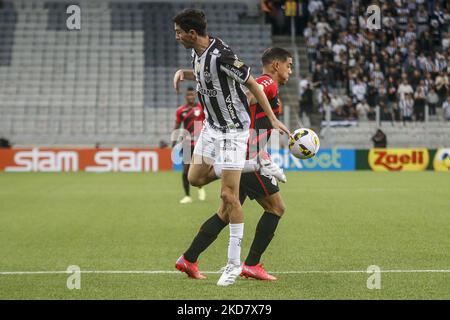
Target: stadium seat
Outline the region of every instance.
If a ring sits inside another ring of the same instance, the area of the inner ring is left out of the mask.
[[[5,2],[0,9],[0,81],[10,85],[0,87],[1,114],[0,133],[13,139],[23,134],[40,136],[42,141],[54,135],[59,136],[51,141],[73,141],[72,135],[79,137],[86,135],[94,142],[102,138],[113,139],[121,133],[134,135],[136,139],[144,139],[156,146],[160,139],[169,137],[173,125],[175,108],[184,102],[184,95],[173,94],[172,77],[177,68],[190,66],[190,52],[175,42],[171,21],[174,14],[188,5],[178,2],[163,2],[149,3],[113,1],[109,2],[81,0],[76,2],[86,9],[82,13],[82,31],[69,31],[65,30],[66,3],[55,1],[40,2],[36,1],[15,0]],[[246,5],[225,1],[214,3],[200,3],[197,7],[204,8],[211,22],[210,29],[221,35],[254,68],[259,66],[259,55],[271,42],[270,26],[239,23],[239,16],[247,11]],[[252,50],[248,50],[245,41],[250,38],[259,39]]]

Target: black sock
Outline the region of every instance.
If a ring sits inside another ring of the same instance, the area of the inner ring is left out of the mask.
[[[197,261],[199,255],[216,239],[218,235],[221,231],[227,224],[221,220],[217,214],[215,214],[204,223],[188,249],[184,254],[185,259],[192,263]]]
[[[189,196],[190,194],[190,185],[188,179],[188,174],[187,172],[183,172],[182,176],[183,186],[186,196]]]
[[[259,263],[262,255],[265,251],[271,241],[273,237],[279,221],[280,217],[272,213],[268,212],[264,212],[257,225],[254,239],[251,246],[249,253],[245,262],[246,265],[253,266]]]

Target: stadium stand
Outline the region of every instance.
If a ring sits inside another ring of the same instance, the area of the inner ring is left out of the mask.
[[[204,9],[208,18],[210,33],[225,40],[253,70],[253,75],[260,72],[260,56],[263,50],[274,43],[286,46],[289,41],[280,42],[272,34],[272,25],[263,23],[264,17],[256,15],[249,3],[225,1],[191,3],[166,1],[124,0],[120,1],[80,0],[72,2],[56,0],[45,1],[8,0],[0,2],[0,136],[5,136],[15,145],[110,145],[158,146],[159,142],[168,140],[173,126],[176,107],[184,102],[183,95],[176,95],[172,87],[172,77],[177,68],[190,66],[190,52],[175,42],[171,19],[176,12],[188,6]],[[309,72],[311,82],[322,82],[314,91],[314,103],[323,116],[321,136],[322,147],[367,147],[376,128],[381,126],[388,136],[389,146],[407,146],[421,144],[431,147],[446,145],[450,139],[450,122],[445,122],[443,103],[450,89],[437,91],[438,101],[427,115],[412,116],[412,123],[404,120],[400,107],[401,95],[397,95],[402,77],[406,77],[415,93],[418,82],[410,65],[415,62],[428,91],[437,82],[448,82],[448,69],[443,66],[450,57],[449,11],[447,7],[441,6],[433,9],[408,2],[405,8],[389,2],[383,2],[383,26],[386,32],[371,32],[365,28],[365,0],[358,7],[347,8],[349,1],[316,1],[309,1],[304,17],[306,28],[301,31],[305,38],[297,38],[302,71]],[[281,90],[282,100],[290,106],[290,128],[299,127],[297,79],[293,75],[288,86]],[[81,31],[68,31],[66,7],[74,4],[81,6]],[[384,100],[388,111],[380,114],[380,122],[376,121],[375,107]],[[430,72],[431,78],[423,71],[430,65],[447,72],[438,79],[437,72]],[[406,8],[413,19],[403,26]],[[396,66],[393,81],[389,82],[391,64]],[[429,32],[431,44],[424,41],[423,32]],[[418,59],[410,63],[409,53],[414,51]],[[331,126],[327,126],[326,110],[330,112]],[[394,35],[399,43],[391,46],[389,41]],[[362,92],[368,106],[358,97],[358,92]],[[357,77],[362,78],[362,85],[355,87]],[[417,32],[403,32],[402,27]],[[433,50],[421,50],[430,46]]]
[[[369,1],[351,2],[338,0],[332,1],[313,0],[309,1],[304,19],[305,27],[302,31],[306,47],[308,62],[309,83],[313,88],[317,111],[323,114],[322,133],[324,146],[367,147],[371,145],[370,138],[380,126],[390,139],[389,146],[432,146],[437,147],[447,145],[450,140],[450,127],[444,104],[450,91],[449,75],[450,71],[450,8],[447,1]],[[380,9],[380,25],[369,29],[367,9],[369,5],[378,5]],[[300,88],[300,95],[304,92],[304,88]],[[304,110],[312,106],[305,105]],[[410,92],[410,99],[405,93]],[[324,128],[330,122],[330,127]]]
[[[13,2],[7,0],[0,9],[0,97],[1,105],[0,134],[9,137],[15,144],[44,145],[123,144],[156,146],[160,140],[168,140],[173,127],[176,107],[184,102],[184,95],[175,95],[172,85],[173,74],[178,68],[190,66],[190,52],[175,42],[171,17],[188,5],[180,2],[136,2],[78,1],[71,3],[59,1],[35,2],[21,0]],[[193,4],[206,12],[209,22],[209,33],[225,39],[254,70],[259,70],[260,53],[271,44],[271,29],[269,25],[241,22],[240,17],[246,14],[247,7],[244,3],[222,2]],[[68,31],[66,25],[67,16],[66,8],[74,3],[81,7],[81,31]],[[248,39],[252,39],[252,46],[247,45]]]
[[[350,120],[367,118],[367,107],[357,105],[367,103],[370,108],[382,104],[386,105],[388,113],[396,120],[400,120],[408,116],[402,101],[406,98],[400,85],[411,85],[415,109],[411,111],[413,120],[423,121],[424,103],[420,103],[422,98],[419,94],[422,87],[419,80],[423,80],[424,100],[432,88],[436,91],[439,99],[432,111],[439,111],[450,89],[448,81],[449,37],[450,15],[447,8],[442,7],[443,1],[436,1],[433,8],[423,2],[405,1],[374,3],[380,5],[382,13],[379,27],[372,29],[367,27],[366,1],[362,1],[359,5],[347,8],[344,1],[310,1],[308,8],[307,26],[303,31],[308,50],[309,66],[313,83],[320,83],[316,86],[319,96],[326,95],[333,114],[333,118]],[[344,100],[352,99],[352,103],[347,107],[332,102],[334,96],[343,96]],[[443,88],[437,82],[441,72],[445,72],[446,84]],[[436,112],[430,112],[431,119],[435,119]],[[325,102],[320,98],[321,109]]]

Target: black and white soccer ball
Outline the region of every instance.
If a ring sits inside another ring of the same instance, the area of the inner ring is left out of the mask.
[[[316,133],[312,130],[308,128],[301,128],[294,131],[291,136],[289,143],[289,148],[292,154],[296,157],[302,159],[307,159],[312,157],[317,154],[320,148],[320,142],[319,138]]]

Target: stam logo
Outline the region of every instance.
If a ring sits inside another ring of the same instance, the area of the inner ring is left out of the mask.
[[[372,149],[369,155],[369,162],[374,170],[380,169],[390,171],[401,171],[405,170],[412,171],[416,171],[423,170],[427,167],[429,158],[428,155],[428,151],[425,149]]]
[[[0,171],[15,172],[76,172],[80,171],[95,172],[155,172],[161,170],[168,170],[172,168],[172,164],[169,150],[151,149],[121,149],[117,148],[109,149],[46,149],[32,148],[34,149],[4,150],[0,150]]]
[[[5,171],[10,172],[77,172],[79,169],[79,158],[77,153],[73,151],[54,151],[50,150],[46,151],[39,150],[38,148],[33,148],[32,150],[20,151],[16,152],[14,156],[14,165],[5,167]]]
[[[158,171],[158,153],[153,151],[141,151],[137,152],[131,151],[123,151],[116,148],[111,149],[113,150],[100,151],[96,153],[94,157],[95,165],[86,167],[86,172],[154,172]]]

